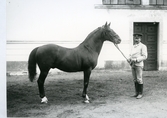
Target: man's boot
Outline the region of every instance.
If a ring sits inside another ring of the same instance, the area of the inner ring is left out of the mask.
[[[144,96],[142,95],[143,93],[143,84],[138,84],[138,92],[139,92],[137,97],[135,98],[140,99]]]
[[[134,82],[135,88],[135,95],[131,96],[133,97],[137,97],[138,95],[138,83],[136,82]]]

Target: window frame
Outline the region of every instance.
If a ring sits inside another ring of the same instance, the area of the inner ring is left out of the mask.
[[[141,0],[102,0],[103,5],[141,5]]]
[[[142,5],[142,0],[102,0],[103,5]],[[167,0],[147,0],[149,1],[149,5],[152,6],[152,5],[159,6],[167,6]]]
[[[161,6],[159,5],[166,6],[167,6],[167,0],[149,0],[149,5],[156,5]]]
[[[96,4],[94,5],[95,9],[124,9],[139,10],[167,10],[167,0],[163,0],[163,3],[165,4],[161,5],[154,5],[150,4],[150,0],[144,1],[146,0],[140,0],[140,4],[111,4],[111,2],[110,2],[111,0],[102,0],[102,4]],[[126,0],[122,0],[120,1],[124,1]]]

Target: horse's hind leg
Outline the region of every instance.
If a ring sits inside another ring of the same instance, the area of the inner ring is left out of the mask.
[[[47,103],[48,100],[47,99],[45,95],[44,84],[46,78],[48,74],[49,70],[47,71],[41,71],[39,77],[37,81],[38,85],[39,91],[40,96],[42,99],[41,103]]]

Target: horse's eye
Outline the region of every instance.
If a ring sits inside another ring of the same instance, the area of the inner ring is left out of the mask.
[[[110,30],[106,30],[107,34],[108,33],[112,32]]]
[[[109,32],[111,30],[106,30],[106,32]]]

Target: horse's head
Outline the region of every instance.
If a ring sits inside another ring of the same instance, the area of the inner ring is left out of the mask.
[[[102,35],[104,39],[112,42],[115,44],[117,44],[121,43],[121,39],[120,38],[110,27],[110,23],[108,24],[107,25],[107,21],[106,24],[102,27],[103,31],[102,33],[104,34]]]

